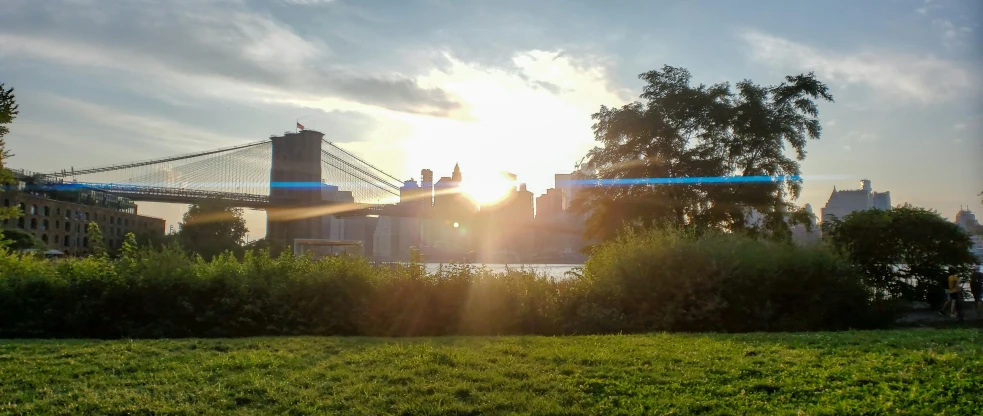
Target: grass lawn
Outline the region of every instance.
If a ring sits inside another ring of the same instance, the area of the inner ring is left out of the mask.
[[[975,329],[950,329],[794,334],[701,335],[667,334],[621,336],[373,339],[308,337],[118,341],[0,340],[0,414],[395,414],[816,414],[839,415],[874,414],[983,414],[983,333]]]

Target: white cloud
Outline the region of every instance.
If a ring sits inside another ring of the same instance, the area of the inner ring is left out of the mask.
[[[953,126],[953,128],[954,130],[959,131],[965,130],[967,126],[965,123],[958,123]]]
[[[421,88],[413,79],[398,73],[372,74],[347,65],[324,43],[302,37],[290,27],[263,13],[246,10],[241,4],[233,2],[219,7],[214,3],[172,3],[165,6],[152,4],[114,9],[110,17],[97,13],[82,14],[73,18],[65,15],[80,9],[77,4],[63,2],[60,7],[43,7],[33,4],[0,17],[0,58],[41,60],[64,66],[116,71],[124,77],[116,83],[131,81],[151,85],[142,89],[177,90],[193,96],[203,95],[238,100],[262,101],[305,97],[310,99],[328,97],[341,101],[405,112],[445,116],[465,111],[460,104],[440,90]],[[38,24],[22,23],[32,14],[43,16]]]
[[[843,148],[843,150],[848,151],[852,151],[852,147],[849,145],[844,145]]]
[[[848,132],[845,136],[846,139],[856,143],[869,143],[878,141],[881,137],[876,133],[865,131],[860,131],[855,130]]]
[[[297,5],[306,6],[313,5],[326,4],[334,2],[334,0],[281,0],[284,4]]]
[[[202,150],[246,143],[250,139],[239,137],[232,137],[202,129],[172,120],[151,116],[127,113],[116,109],[61,96],[48,95],[44,97],[46,102],[64,112],[111,130],[128,134],[135,138],[139,137],[162,144],[174,147],[175,151]]]
[[[932,24],[941,30],[942,43],[945,47],[950,48],[962,43],[964,40],[972,34],[973,29],[967,26],[963,26],[959,27],[950,20],[942,19],[933,19]]]
[[[834,85],[838,83],[861,84],[888,98],[907,100],[928,104],[951,100],[979,87],[979,78],[957,63],[928,56],[916,56],[882,51],[844,52],[823,50],[807,45],[755,31],[748,31],[740,35],[750,48],[750,58],[777,69],[801,71],[815,71],[822,80]]]
[[[837,125],[837,120],[833,119],[829,121],[826,124],[827,127],[833,127]]]

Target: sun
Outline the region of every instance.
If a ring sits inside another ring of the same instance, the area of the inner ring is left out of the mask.
[[[461,191],[480,205],[490,205],[504,200],[509,194],[515,190],[515,183],[501,173],[493,174],[484,174],[476,172],[464,178],[461,187]]]

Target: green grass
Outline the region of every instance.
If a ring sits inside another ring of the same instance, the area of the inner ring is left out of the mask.
[[[783,334],[707,335],[675,334],[567,337],[329,338],[307,337],[117,341],[70,341],[32,340],[0,341],[0,414],[457,414],[886,414],[979,414],[983,401],[983,333],[973,329]]]

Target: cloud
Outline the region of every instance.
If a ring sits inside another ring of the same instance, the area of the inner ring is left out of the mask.
[[[959,131],[965,130],[967,126],[965,123],[958,123],[953,126],[953,128],[954,130]]]
[[[815,71],[820,78],[831,84],[842,83],[863,85],[886,97],[929,104],[952,100],[979,87],[979,79],[958,63],[927,56],[922,57],[881,51],[845,52],[823,50],[799,43],[755,31],[747,31],[739,35],[750,49],[750,58],[776,69],[800,71]]]
[[[875,142],[879,140],[880,136],[876,133],[861,131],[854,130],[849,132],[845,136],[845,138],[850,141],[857,143],[866,143]]]
[[[464,106],[440,88],[422,86],[408,76],[398,73],[373,73],[343,65],[333,51],[323,43],[306,39],[268,15],[249,11],[238,1],[201,2],[179,1],[162,4],[142,2],[127,3],[110,9],[88,7],[78,2],[64,1],[56,6],[45,3],[14,1],[0,17],[0,57],[32,58],[69,66],[118,71],[123,74],[164,83],[196,94],[212,92],[218,95],[237,90],[256,99],[272,99],[288,97],[334,98],[396,111],[445,117],[461,112]]]
[[[971,35],[973,31],[973,29],[967,26],[958,26],[949,20],[943,19],[933,19],[932,24],[940,29],[941,31],[942,42],[945,47],[950,48],[958,44],[961,44],[963,40]]]
[[[831,120],[826,123],[827,128],[828,127],[833,127],[837,125],[837,121],[834,119]]]
[[[131,139],[126,143],[132,146],[140,142],[144,145],[164,146],[175,149],[205,149],[222,147],[256,141],[249,138],[228,136],[195,126],[160,117],[130,113],[113,108],[62,96],[43,96],[44,101],[56,109],[59,113],[100,126],[102,131],[110,129],[124,134]]]
[[[852,147],[849,145],[844,145],[843,148],[843,150],[848,151],[852,151]]]
[[[923,6],[916,9],[916,12],[922,15],[927,15],[932,9],[936,9],[942,7],[934,4],[930,4],[926,2],[927,3]]]
[[[285,4],[294,5],[306,6],[315,5],[326,4],[334,2],[336,0],[279,0]]]

